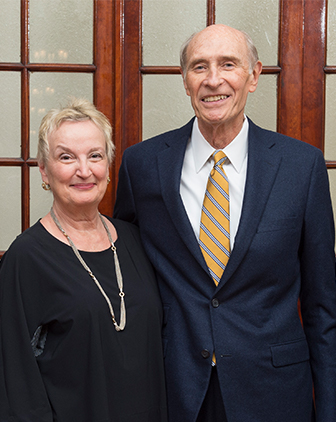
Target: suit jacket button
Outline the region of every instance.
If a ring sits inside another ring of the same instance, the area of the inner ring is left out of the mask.
[[[219,302],[217,298],[213,298],[215,299],[212,299],[211,303],[214,308],[220,307],[219,306]]]
[[[205,350],[202,350],[201,354],[204,359],[206,359],[210,357],[210,353],[207,349],[203,349]]]

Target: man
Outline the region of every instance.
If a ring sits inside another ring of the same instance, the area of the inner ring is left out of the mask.
[[[244,33],[223,25],[212,25],[190,38],[181,52],[181,65],[186,92],[190,97],[196,117],[184,127],[161,135],[126,150],[121,165],[115,216],[133,222],[139,226],[145,248],[156,270],[165,312],[164,343],[169,414],[170,422],[272,422],[336,422],[336,297],[334,247],[334,229],[327,175],[322,153],[308,144],[262,129],[245,117],[244,110],[248,93],[255,91],[262,66],[250,38]],[[302,308],[298,313],[298,298]]]

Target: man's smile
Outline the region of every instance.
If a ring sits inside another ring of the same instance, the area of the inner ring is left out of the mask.
[[[209,96],[202,99],[203,102],[215,102],[226,99],[229,97],[226,95],[217,95],[215,96]]]

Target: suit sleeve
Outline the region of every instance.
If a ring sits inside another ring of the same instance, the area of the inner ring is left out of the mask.
[[[119,179],[118,184],[116,201],[114,209],[114,213],[113,217],[119,219],[130,222],[134,224],[138,225],[137,215],[131,182],[130,178],[130,174],[128,168],[128,153],[127,149],[124,153],[121,166],[119,172]]]
[[[38,299],[34,300],[34,290],[30,283],[34,270],[25,258],[21,258],[11,251],[5,254],[0,264],[0,422],[53,422],[52,412],[39,369],[34,355],[28,326],[32,321],[28,322],[29,308],[36,308],[31,310],[31,316],[33,320],[39,306]],[[30,291],[31,296],[26,298],[26,293]]]
[[[334,241],[335,236],[331,202],[330,198],[328,178],[323,156],[318,153],[311,175],[311,181],[307,199],[301,246],[301,309],[303,323],[309,346],[314,385],[316,405],[316,422],[329,422],[336,421],[336,295]]]

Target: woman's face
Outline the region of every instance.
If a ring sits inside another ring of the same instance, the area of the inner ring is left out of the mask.
[[[97,207],[104,195],[106,190],[109,167],[106,152],[106,145],[103,133],[91,120],[79,122],[63,122],[58,129],[49,134],[48,138],[49,148],[49,155],[46,163],[39,166],[43,181],[49,184],[53,193],[55,202],[60,206],[70,208],[93,206]]]

